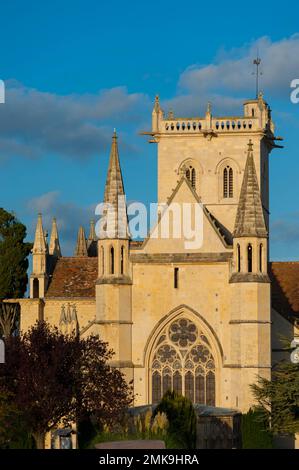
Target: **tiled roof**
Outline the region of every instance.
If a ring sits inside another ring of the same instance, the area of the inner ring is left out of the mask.
[[[97,257],[63,257],[58,260],[54,269],[46,295],[47,298],[52,297],[88,297],[95,298],[95,283],[97,279],[98,271],[98,261]]]
[[[285,317],[291,320],[296,318],[299,319],[299,261],[295,262],[274,262],[270,263],[269,275],[272,282],[272,305],[275,309],[277,311]]]

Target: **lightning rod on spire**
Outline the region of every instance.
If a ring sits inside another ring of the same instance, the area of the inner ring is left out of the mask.
[[[258,99],[259,93],[259,78],[262,74],[262,72],[260,72],[261,58],[259,57],[259,53],[257,50],[257,55],[256,59],[253,60],[253,63],[256,67],[256,71],[252,74],[256,76],[256,99]]]

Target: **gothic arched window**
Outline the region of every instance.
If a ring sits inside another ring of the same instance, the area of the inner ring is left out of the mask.
[[[121,247],[120,260],[120,268],[121,274],[124,274],[124,246]]]
[[[247,249],[247,255],[248,269],[248,273],[251,273],[252,271],[252,245],[250,244],[248,244]]]
[[[114,249],[112,246],[110,249],[110,274],[114,274]]]
[[[194,190],[195,188],[196,190],[196,172],[195,168],[190,165],[185,169],[185,175],[186,177],[189,181]]]
[[[233,198],[233,170],[230,166],[226,166],[223,171],[223,197],[226,198]]]
[[[101,267],[102,275],[104,275],[104,250],[103,246],[101,246],[100,254],[101,258]]]
[[[160,335],[157,341],[151,364],[152,402],[158,403],[167,390],[174,390],[178,393],[188,397],[193,402],[215,406],[215,364],[211,349],[210,343],[206,337],[197,327],[192,321],[186,318],[181,318],[172,322]]]
[[[263,244],[260,244],[259,247],[259,271],[262,272],[263,270]]]

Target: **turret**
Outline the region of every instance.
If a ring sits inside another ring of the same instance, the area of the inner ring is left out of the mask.
[[[264,99],[262,94],[260,91],[258,98],[253,100],[249,100],[245,101],[244,106],[244,117],[259,118],[259,128],[264,129],[268,126],[270,131],[274,132],[274,125],[271,118],[271,111],[269,106]]]
[[[78,232],[77,242],[75,250],[74,256],[79,257],[83,257],[88,256],[86,238],[84,228],[81,226],[80,225]]]
[[[96,305],[97,323],[99,327],[99,334],[103,341],[109,341],[109,346],[114,350],[115,354],[111,365],[121,369],[130,382],[133,377],[132,352],[131,344],[132,332],[132,284],[129,259],[129,235],[124,188],[119,159],[116,131],[114,130],[104,197],[104,213],[100,225],[100,230],[98,244],[98,279],[96,285]],[[113,334],[110,333],[113,327]]]
[[[239,282],[268,279],[267,272],[268,250],[268,235],[266,227],[258,182],[253,155],[253,146],[250,139],[248,146],[248,151],[246,165],[240,195],[235,223],[235,227],[233,235],[234,255],[233,270],[231,282]]]
[[[152,132],[155,133],[160,131],[160,123],[163,118],[163,111],[160,106],[159,100],[159,96],[157,95],[156,94],[154,106],[152,113]]]
[[[49,254],[57,258],[62,256],[61,255],[61,251],[58,233],[56,218],[53,218],[52,222],[52,226],[50,239],[49,248]]]
[[[211,104],[209,101],[208,103],[205,117],[206,121],[206,130],[211,130],[212,128],[212,111]]]
[[[256,383],[256,376],[262,376],[270,380],[271,372],[271,348],[270,344],[271,332],[271,313],[270,282],[267,272],[268,248],[268,238],[258,182],[253,155],[253,145],[249,140],[247,158],[237,211],[233,236],[233,254],[232,273],[230,279],[231,293],[229,310],[230,314],[230,341],[231,347],[230,352],[227,356],[227,363],[232,365],[231,374],[231,384],[238,384],[238,388],[232,386],[230,393],[232,402],[238,409],[248,409],[255,399],[247,394],[251,384]]]
[[[95,230],[95,223],[94,219],[91,219],[90,222],[90,226],[89,235],[87,240],[87,244],[88,256],[93,257],[97,256],[97,238]]]
[[[104,212],[104,221],[101,225],[102,229],[99,235],[98,248],[98,257],[99,261],[98,272],[99,278],[103,283],[106,280],[110,282],[124,282],[129,275],[128,251],[129,249],[129,235],[125,196],[122,176],[120,167],[116,132],[114,131],[112,142],[109,165],[104,196],[104,203],[107,207]]]
[[[48,249],[45,234],[43,227],[42,220],[42,215],[38,213],[38,218],[36,228],[33,248],[32,252],[33,258],[33,262],[32,273],[30,277],[30,298],[43,298],[47,287],[48,280],[47,265]]]

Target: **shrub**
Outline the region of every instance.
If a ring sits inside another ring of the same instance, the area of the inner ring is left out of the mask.
[[[257,409],[255,410],[250,409],[247,413],[242,415],[242,447],[245,449],[253,449],[272,448],[272,437],[268,430],[265,422],[263,413]]]
[[[159,413],[165,413],[169,422],[168,435],[176,448],[193,449],[196,447],[196,414],[191,401],[187,398],[180,395],[173,391],[167,391],[156,408],[154,413],[155,417]]]

